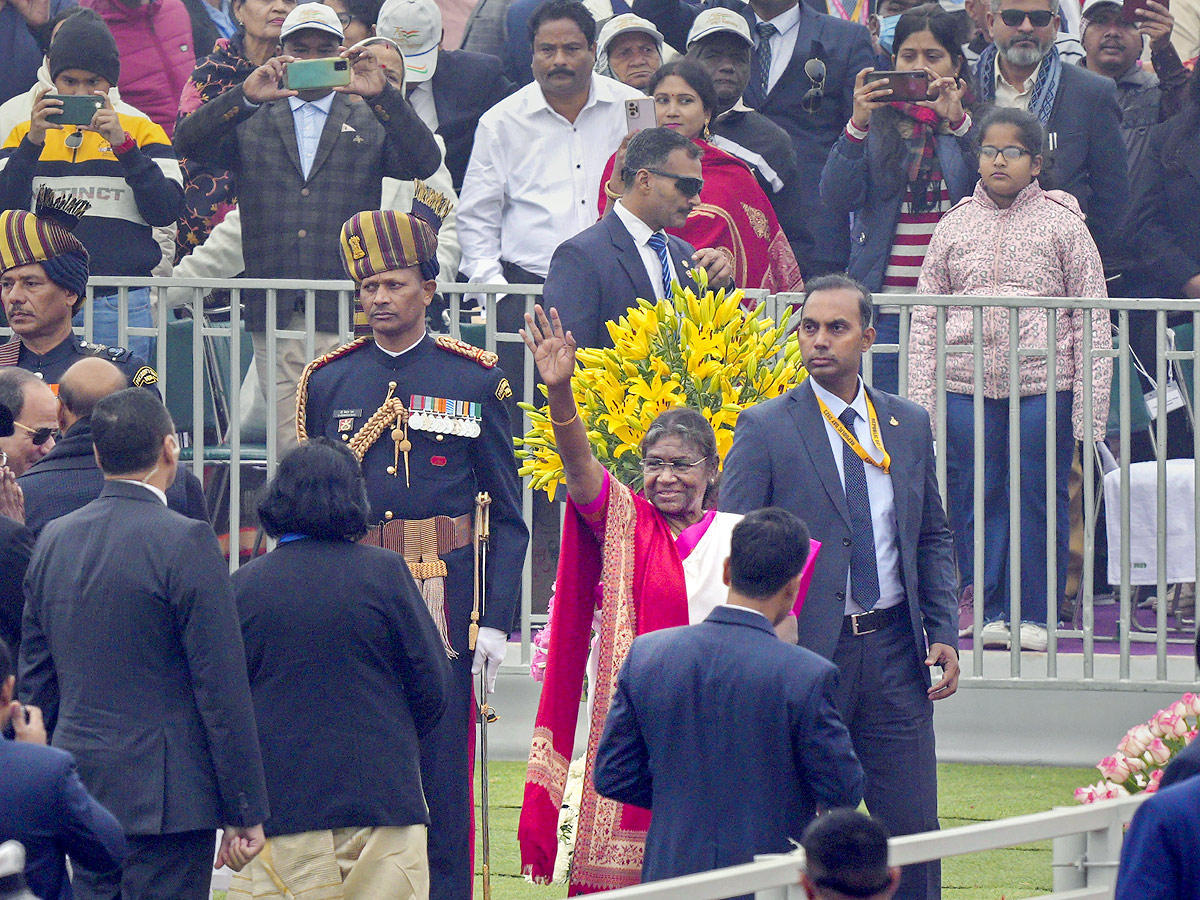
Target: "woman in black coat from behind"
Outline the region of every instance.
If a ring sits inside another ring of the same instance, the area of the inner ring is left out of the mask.
[[[339,878],[346,897],[420,897],[429,890],[424,833],[430,821],[421,782],[419,738],[433,727],[444,711],[448,663],[434,623],[401,555],[354,542],[366,532],[369,507],[358,462],[346,447],[320,438],[295,449],[285,457],[257,507],[265,530],[280,541],[276,549],[239,569],[234,580],[271,809],[265,828],[269,849],[234,882],[255,897],[282,897],[281,884],[295,894],[313,878]]]

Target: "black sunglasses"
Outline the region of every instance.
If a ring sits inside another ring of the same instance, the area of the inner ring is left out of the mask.
[[[1000,12],[1000,17],[1007,26],[1015,28],[1020,26],[1027,17],[1034,28],[1048,27],[1053,18],[1054,14],[1046,10],[1027,11],[1018,9],[1007,9]]]
[[[659,176],[673,179],[677,190],[686,198],[694,197],[701,192],[703,185],[703,179],[694,177],[678,175],[670,172],[647,167],[646,171]]]
[[[59,429],[48,427],[42,427],[37,429],[33,429],[18,421],[13,421],[15,425],[31,435],[31,441],[34,446],[41,446],[47,442],[52,437],[57,440],[59,436]]]
[[[823,97],[827,72],[824,62],[819,58],[811,58],[804,63],[804,73],[814,85],[801,97],[801,106],[806,112],[811,114],[816,112],[820,109]]]

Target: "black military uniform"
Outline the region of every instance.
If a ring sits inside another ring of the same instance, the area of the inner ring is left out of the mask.
[[[87,342],[71,334],[54,348],[41,355],[34,353],[16,337],[0,348],[0,366],[15,365],[32,373],[52,387],[57,385],[68,368],[82,358],[96,357],[108,360],[121,370],[130,384],[136,386],[150,386],[157,383],[158,377],[155,370],[129,350]]]
[[[447,712],[432,734],[422,741],[422,776],[430,810],[429,855],[431,897],[465,900],[471,892],[471,763],[468,751],[473,705],[469,630],[473,601],[473,552],[469,532],[477,494],[485,490],[491,497],[486,603],[479,625],[510,632],[519,608],[521,570],[529,536],[520,509],[520,486],[505,401],[511,390],[493,355],[455,340],[427,337],[397,357],[383,351],[370,338],[360,338],[312,363],[301,380],[298,422],[307,430],[300,440],[320,435],[358,447],[365,424],[394,397],[410,412],[407,427],[408,454],[401,452],[391,421],[361,455],[373,520],[382,523],[438,519],[438,555],[445,563],[445,632],[455,657]]]

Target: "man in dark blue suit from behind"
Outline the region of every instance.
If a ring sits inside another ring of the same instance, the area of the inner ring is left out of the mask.
[[[819,810],[857,806],[862,796],[863,773],[836,707],[837,669],[814,652],[779,640],[773,629],[792,611],[810,544],[807,529],[794,515],[776,507],[753,512],[734,527],[724,578],[730,588],[727,605],[716,608],[703,623],[654,632],[635,639],[620,672],[616,692],[596,757],[595,787],[603,796],[653,810],[642,872],[644,882],[753,861],[755,854],[789,852]]]
[[[665,127],[641,130],[629,142],[622,171],[625,191],[600,221],[557,247],[551,260],[543,294],[545,307],[558,309],[564,329],[572,332],[579,348],[612,346],[605,324],[624,316],[639,298],[651,300],[670,295],[670,282],[677,281],[685,288],[697,288],[688,271],[694,267],[704,268],[714,289],[732,282],[732,264],[727,252],[712,248],[696,249],[682,239],[664,232],[665,227],[682,227],[690,211],[698,205],[702,178],[699,148],[688,139]]]
[[[8,646],[0,639],[0,731],[11,722],[16,741],[0,740],[0,843],[16,839],[26,848],[25,883],[32,893],[43,900],[71,900],[73,895],[64,860],[69,854],[75,863],[103,871],[117,869],[127,852],[126,840],[117,819],[88,793],[75,770],[75,761],[69,753],[48,747],[40,709],[14,702],[15,666]]]

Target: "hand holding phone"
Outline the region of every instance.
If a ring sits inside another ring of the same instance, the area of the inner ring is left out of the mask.
[[[1169,46],[1175,20],[1169,10],[1169,0],[1124,0],[1122,7],[1122,17],[1127,23],[1134,24],[1139,32],[1149,38],[1152,50],[1162,50]]]
[[[643,97],[625,101],[625,108],[627,132],[631,136],[642,130],[657,127],[655,100],[651,97]]]
[[[302,91],[327,89],[349,85],[351,81],[351,65],[349,59],[339,57],[291,61],[286,66],[284,83],[289,90]]]
[[[886,79],[887,87],[892,91],[888,101],[907,101],[912,102],[929,100],[929,77],[927,72],[923,70],[893,70],[891,71],[874,71],[867,74],[864,79],[867,84]]]

